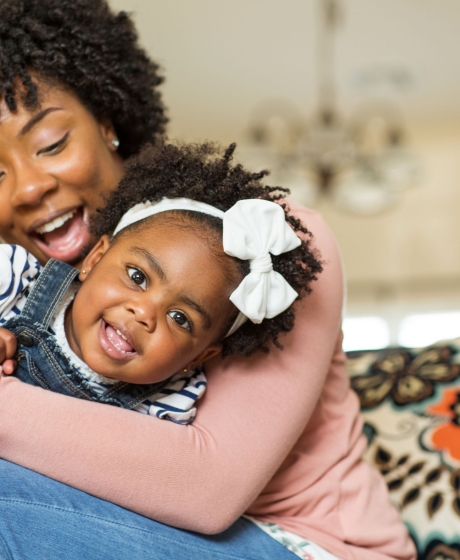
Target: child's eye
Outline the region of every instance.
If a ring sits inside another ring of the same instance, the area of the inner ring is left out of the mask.
[[[53,155],[59,153],[62,149],[69,135],[69,131],[58,141],[51,145],[44,148],[37,153],[37,155]]]
[[[183,328],[191,332],[192,330],[192,326],[191,322],[185,314],[179,311],[169,311],[168,314],[171,319],[178,325]]]
[[[143,272],[136,268],[130,267],[128,267],[128,275],[133,282],[137,285],[144,289],[146,289],[147,285],[147,281],[146,277]]]

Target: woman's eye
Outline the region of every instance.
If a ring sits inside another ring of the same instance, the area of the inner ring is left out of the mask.
[[[41,150],[36,154],[38,155],[52,155],[56,154],[60,152],[64,146],[69,135],[69,131],[58,141],[49,146],[46,147]]]
[[[146,277],[143,272],[135,268],[128,268],[128,274],[131,280],[137,285],[144,289],[146,289],[147,285],[147,281]]]
[[[183,328],[190,331],[192,330],[192,326],[191,323],[188,318],[185,314],[179,311],[172,311],[168,312],[169,317],[178,325]]]
[[[1,183],[5,176],[5,173],[4,172],[0,172],[0,183]]]

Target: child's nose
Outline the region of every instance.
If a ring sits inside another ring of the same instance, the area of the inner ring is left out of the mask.
[[[145,327],[148,332],[152,332],[155,330],[157,321],[157,315],[155,310],[155,306],[150,302],[149,306],[144,305],[142,301],[138,300],[135,300],[128,303],[128,310],[133,313],[136,321]]]

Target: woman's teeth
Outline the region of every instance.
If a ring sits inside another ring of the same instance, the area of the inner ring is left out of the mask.
[[[36,232],[41,235],[45,233],[49,233],[59,228],[70,219],[73,217],[76,211],[74,210],[64,214],[36,229]]]

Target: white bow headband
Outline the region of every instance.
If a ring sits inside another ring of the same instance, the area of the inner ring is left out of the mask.
[[[292,250],[300,245],[301,241],[286,222],[284,211],[278,204],[266,200],[248,199],[239,201],[226,212],[205,203],[185,198],[163,199],[159,202],[148,202],[137,204],[125,213],[115,228],[113,235],[130,225],[155,214],[175,210],[183,210],[199,212],[223,219],[223,247],[225,253],[243,260],[249,260],[250,272],[231,295],[230,299],[240,312],[226,336],[230,336],[249,319],[254,323],[261,323],[263,319],[275,317],[287,309],[299,295],[280,274],[273,270],[271,254],[278,255]]]

